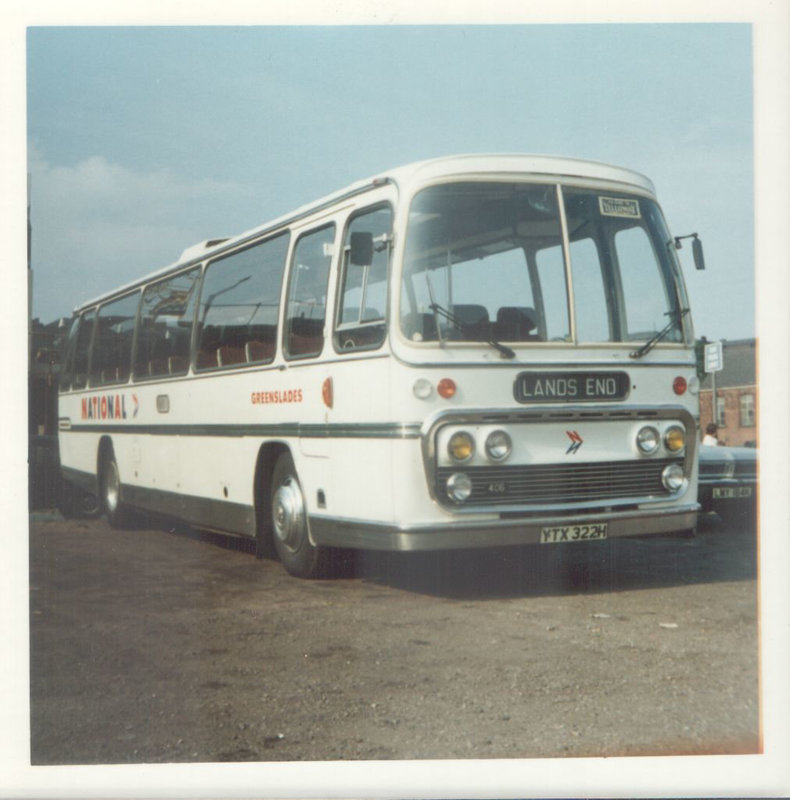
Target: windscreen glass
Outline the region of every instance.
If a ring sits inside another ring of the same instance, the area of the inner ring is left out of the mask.
[[[551,330],[567,334],[567,295],[562,257],[547,260],[542,267],[552,288],[549,308],[544,308],[536,255],[541,250],[561,250],[561,234],[555,188],[547,185],[488,183],[443,184],[423,190],[414,198],[409,215],[401,300],[401,324],[404,334],[413,341],[451,340],[472,341],[546,341]]]
[[[642,342],[649,339],[674,322],[662,339],[667,342],[683,342],[683,327],[671,240],[657,205],[650,199],[609,192],[565,188],[563,192],[570,245],[578,341]]]
[[[683,341],[680,292],[675,264],[669,249],[670,239],[657,206],[648,199],[630,195],[564,187],[562,194],[569,238],[570,268],[566,265],[556,186],[530,183],[470,182],[436,185],[417,193],[411,205],[408,222],[400,300],[400,325],[405,336],[412,341],[572,342],[571,318],[575,318],[575,340],[581,343],[646,341],[674,320],[675,326],[663,337],[663,341]],[[568,275],[572,276],[575,308],[571,309]]]

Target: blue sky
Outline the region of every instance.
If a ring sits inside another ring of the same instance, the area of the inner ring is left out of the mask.
[[[531,152],[595,159],[630,167],[652,177],[673,234],[701,233],[709,270],[696,274],[687,247],[682,252],[697,335],[731,339],[755,336],[754,290],[752,29],[748,24],[699,24],[214,27],[29,28],[28,33],[28,166],[31,177],[34,282],[33,314],[45,322],[70,313],[76,304],[175,260],[185,247],[202,239],[238,233],[349,183],[403,163],[445,154],[471,152]]]

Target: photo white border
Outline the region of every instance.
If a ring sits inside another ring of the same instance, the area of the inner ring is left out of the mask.
[[[220,18],[213,3],[193,2],[188,14],[179,3],[145,0],[123,9],[93,0],[58,5],[31,1],[24,10],[0,12],[0,141],[4,145],[0,162],[0,218],[3,231],[5,276],[13,288],[0,318],[6,379],[3,397],[5,458],[0,461],[0,507],[5,512],[0,570],[0,797],[40,798],[173,797],[494,797],[778,797],[790,794],[788,654],[790,538],[788,528],[788,316],[789,141],[788,98],[790,91],[790,3],[765,0],[678,1],[605,0],[601,3],[558,1],[535,9],[523,2],[429,4],[415,0],[340,0],[324,5],[316,1],[277,6],[225,0]],[[246,24],[305,24],[324,24],[739,22],[753,24],[755,81],[755,220],[759,350],[761,494],[760,618],[764,754],[751,756],[375,762],[29,767],[27,485],[27,414],[26,279],[22,277],[26,256],[25,27],[32,25]]]

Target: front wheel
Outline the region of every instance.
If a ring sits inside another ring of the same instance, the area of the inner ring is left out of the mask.
[[[276,551],[285,569],[294,577],[309,578],[323,577],[327,573],[329,564],[329,555],[327,550],[312,544],[309,537],[307,515],[304,498],[291,455],[284,452],[277,461],[272,476],[271,493],[272,535]]]

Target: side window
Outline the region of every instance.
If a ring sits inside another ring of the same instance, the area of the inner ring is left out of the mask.
[[[72,388],[76,389],[86,387],[89,367],[90,346],[96,317],[96,311],[92,310],[87,312],[81,317],[77,334],[74,356],[74,368],[72,384]]]
[[[276,353],[277,327],[282,280],[289,239],[287,233],[213,262],[207,267],[201,292],[196,368],[205,369],[271,362]]]
[[[292,260],[289,278],[284,344],[286,356],[292,358],[301,358],[320,354],[323,348],[327,290],[332,248],[335,236],[335,226],[331,225],[300,237],[297,243]]]
[[[392,213],[390,207],[382,207],[372,211],[366,212],[353,218],[346,231],[334,339],[335,348],[339,351],[376,348],[382,344],[386,335],[385,317],[386,313],[389,252],[389,239],[392,222]],[[369,263],[351,263],[359,257],[352,258],[351,246],[352,236],[372,242],[372,249],[364,260]]]
[[[201,268],[196,268],[187,272],[176,275],[148,286],[143,293],[138,330],[133,374],[136,379],[184,374],[188,372],[192,329],[196,305],[196,291]]]
[[[128,381],[131,370],[132,343],[140,294],[138,292],[102,306],[98,313],[91,365],[91,385],[99,385]]]

